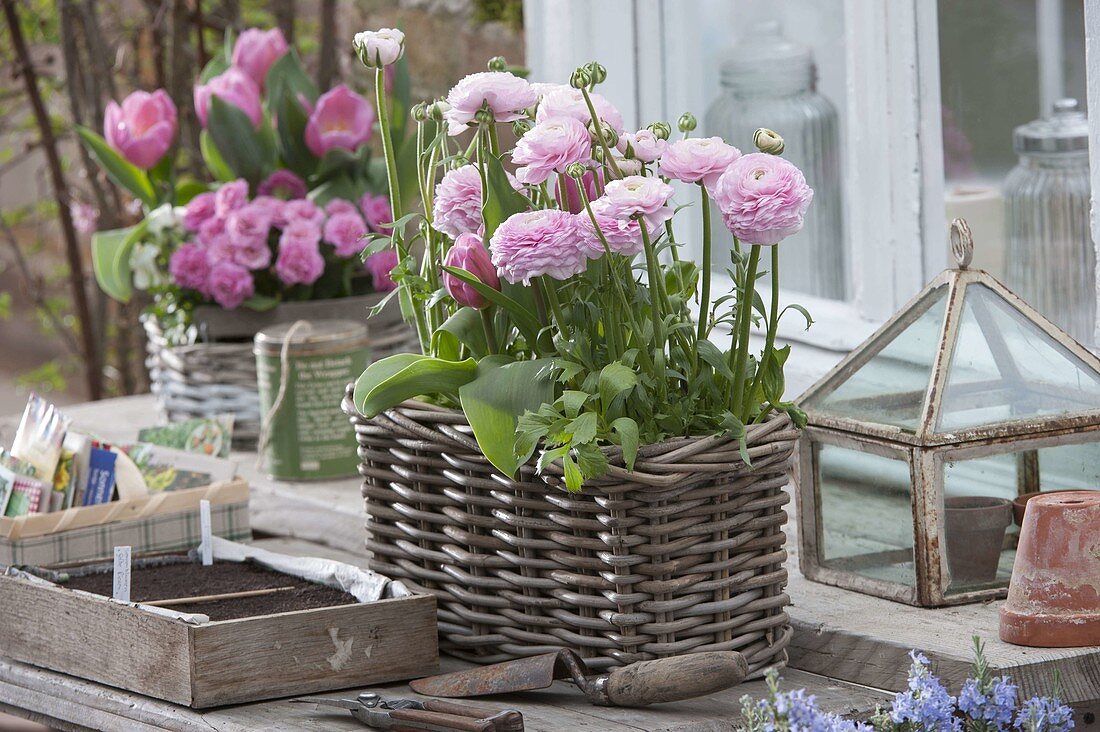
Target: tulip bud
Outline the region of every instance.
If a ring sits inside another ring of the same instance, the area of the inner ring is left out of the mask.
[[[594,61],[585,65],[584,69],[588,72],[593,86],[601,83],[605,81],[607,76],[607,72],[605,67],[596,61]]]
[[[613,147],[617,146],[619,138],[617,132],[605,121],[601,121],[600,126],[602,131],[603,139],[606,143],[608,147]],[[599,143],[599,138],[592,120],[589,120],[587,126],[594,143]]]
[[[584,177],[587,172],[586,166],[583,163],[575,162],[568,165],[566,169],[566,174],[571,177],[578,180]]]
[[[767,154],[778,155],[782,154],[785,148],[785,144],[783,138],[776,132],[767,128],[758,128],[754,133],[753,138],[753,142],[759,151]]]
[[[482,241],[476,234],[466,232],[459,235],[454,244],[448,252],[444,261],[446,266],[462,269],[473,275],[485,285],[499,292],[501,285],[498,274]],[[445,288],[458,305],[481,309],[487,307],[491,303],[471,286],[448,272],[444,272],[442,277]]]
[[[665,122],[654,122],[647,127],[659,140],[669,140],[671,133],[671,128],[669,124]]]
[[[487,67],[489,71],[501,72],[507,70],[507,64],[506,59],[502,56],[497,56],[492,58],[488,62]]]
[[[516,138],[522,138],[533,126],[532,120],[527,119],[521,119],[513,122],[512,127],[513,133]]]
[[[591,76],[587,70],[584,67],[580,67],[573,72],[570,79],[570,85],[576,89],[584,89],[589,87],[591,83]]]
[[[694,115],[686,112],[681,115],[678,121],[678,128],[681,133],[689,133],[695,130],[697,126],[697,121]]]
[[[418,122],[424,122],[427,118],[427,105],[423,101],[414,105],[411,110],[411,115],[414,121]]]

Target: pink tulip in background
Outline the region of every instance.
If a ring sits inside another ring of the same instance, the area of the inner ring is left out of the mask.
[[[339,85],[319,97],[309,117],[305,132],[305,144],[316,156],[321,157],[331,149],[342,149],[353,151],[370,140],[375,119],[375,110],[367,100],[344,85]]]
[[[454,244],[448,252],[444,261],[444,265],[465,270],[471,273],[487,286],[499,291],[501,287],[500,280],[481,239],[476,234],[464,233],[459,235]],[[443,283],[448,292],[459,305],[482,309],[491,303],[472,286],[448,272],[443,272]]]
[[[806,212],[813,198],[813,191],[807,184],[801,171],[786,159],[766,153],[752,153],[741,157],[732,163],[718,180],[713,198],[722,213],[723,220],[727,227],[742,243],[758,245],[773,245],[801,230]]]
[[[193,95],[197,115],[203,127],[207,127],[211,97],[216,96],[223,101],[240,109],[250,120],[257,129],[262,121],[262,110],[260,89],[250,76],[235,67],[231,67],[220,75],[211,79],[205,84],[195,86]]]
[[[162,158],[172,145],[177,131],[177,110],[171,99],[162,88],[153,92],[135,91],[125,98],[121,106],[112,100],[106,105],[104,120],[104,137],[110,146],[120,153],[126,160],[141,169],[150,169]]]
[[[279,27],[264,31],[257,28],[250,28],[241,33],[234,46],[232,56],[232,65],[245,73],[262,89],[265,84],[266,76],[272,65],[288,51],[288,45]]]
[[[577,214],[584,211],[583,199],[581,197],[577,179],[568,176],[564,177],[564,191],[560,178],[555,188],[555,197],[559,207],[572,213]],[[588,170],[579,181],[583,185],[585,194],[590,202],[596,200],[599,196],[599,191],[603,184],[603,175],[601,171]]]
[[[270,174],[266,179],[259,184],[257,191],[258,195],[269,196],[286,200],[300,199],[305,198],[308,189],[304,180],[289,170],[279,169]]]

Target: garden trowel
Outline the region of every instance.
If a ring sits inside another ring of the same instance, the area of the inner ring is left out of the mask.
[[[598,675],[590,675],[582,658],[572,650],[562,649],[555,652],[412,681],[410,687],[418,693],[435,697],[462,698],[548,688],[557,679],[572,679],[590,703],[603,706],[637,706],[688,699],[724,690],[741,683],[749,671],[743,654],[732,651],[713,651],[639,662]]]

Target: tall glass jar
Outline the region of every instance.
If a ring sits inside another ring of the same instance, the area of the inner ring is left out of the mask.
[[[1089,226],[1090,194],[1087,119],[1073,98],[1056,101],[1051,116],[1017,127],[1014,132],[1014,147],[1020,161],[1005,179],[1007,251],[1007,286],[1075,338],[1085,344],[1093,344],[1096,309],[1095,272],[1095,252]]]
[[[705,120],[707,134],[720,136],[746,153],[754,151],[752,137],[756,128],[764,126],[777,131],[786,141],[783,156],[802,169],[815,195],[802,231],[780,245],[780,267],[785,288],[830,299],[845,299],[847,290],[846,257],[843,232],[839,128],[836,107],[815,89],[816,75],[812,51],[783,37],[779,22],[769,21],[755,25],[735,46],[720,67],[721,94],[708,109]],[[715,212],[714,227],[723,227],[719,214]]]

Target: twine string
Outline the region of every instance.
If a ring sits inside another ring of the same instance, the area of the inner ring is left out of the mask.
[[[279,388],[270,408],[262,416],[257,455],[256,470],[263,471],[266,457],[266,447],[271,437],[272,425],[274,418],[284,402],[289,380],[289,351],[295,336],[303,329],[307,335],[312,326],[310,321],[302,319],[293,323],[286,332],[283,343],[280,349],[280,377]]]

